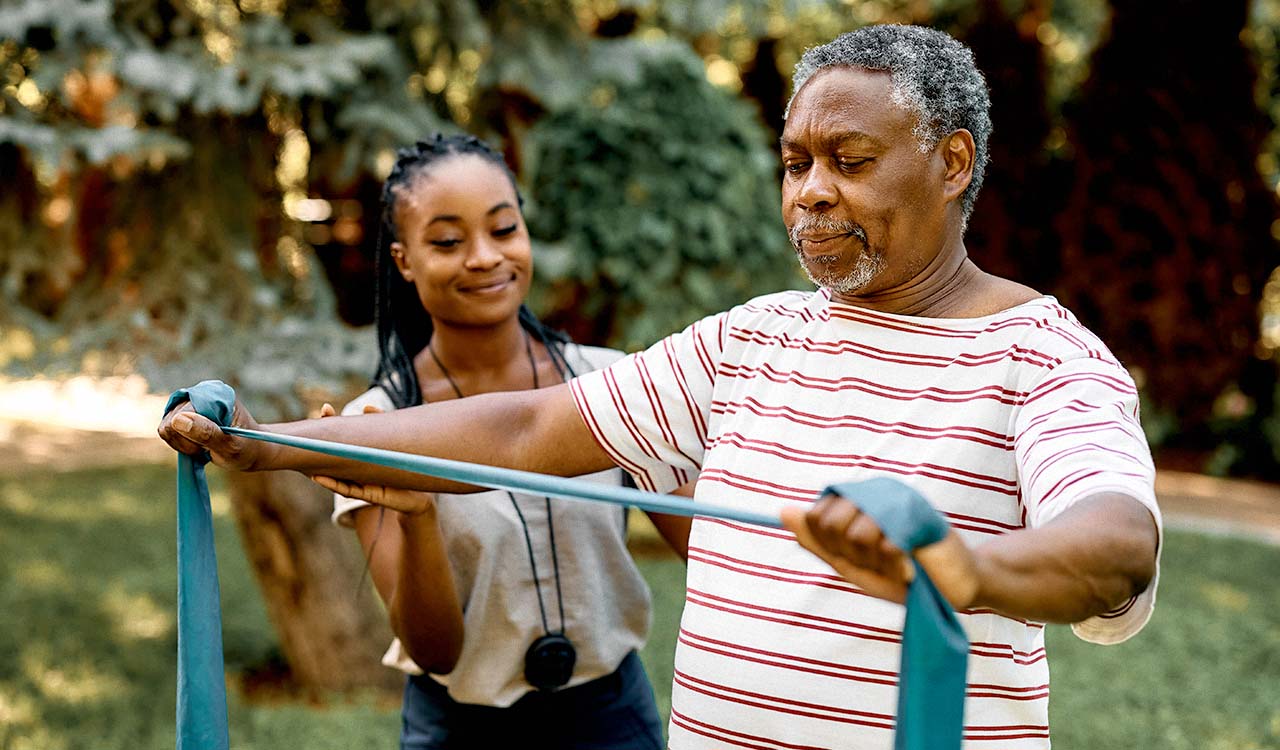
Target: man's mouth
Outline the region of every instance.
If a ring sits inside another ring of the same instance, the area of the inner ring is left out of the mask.
[[[833,240],[850,236],[851,232],[808,236],[798,236],[795,240],[804,245],[820,245]]]
[[[849,237],[854,237],[865,246],[867,242],[866,233],[859,225],[851,221],[837,219],[823,215],[806,215],[789,229],[789,238],[796,251],[805,255],[826,254],[835,252],[834,247],[839,241]]]

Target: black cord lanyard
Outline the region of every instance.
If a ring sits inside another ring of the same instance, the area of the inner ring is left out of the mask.
[[[553,689],[566,684],[571,676],[577,652],[565,634],[565,619],[561,581],[550,500],[544,497],[547,518],[560,624],[560,631],[551,631],[541,590],[537,566],[527,521],[513,493],[508,490],[507,494],[521,524],[531,566],[544,634],[531,645],[526,653],[525,675],[528,682],[534,687],[545,690]],[[427,351],[459,399],[465,397],[429,341]],[[526,354],[533,374],[533,389],[538,389],[540,384],[529,333],[524,332]]]

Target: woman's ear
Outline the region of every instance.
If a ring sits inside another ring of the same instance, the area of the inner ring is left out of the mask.
[[[407,282],[413,283],[413,275],[405,257],[404,247],[398,240],[390,244],[389,252],[392,258],[403,279]]]

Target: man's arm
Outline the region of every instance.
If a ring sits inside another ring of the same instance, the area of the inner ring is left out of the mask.
[[[1012,616],[1046,622],[1075,623],[1111,611],[1145,590],[1156,573],[1158,536],[1157,525],[1150,511],[1139,501],[1123,494],[1105,493],[1083,499],[1041,528],[1025,529],[998,537],[975,549],[981,585],[971,606],[989,608]]]
[[[1081,500],[1042,527],[1010,532],[971,549],[952,530],[943,541],[916,551],[916,557],[940,591],[957,609],[988,608],[1012,617],[1070,624],[1110,611],[1145,589],[1155,574],[1158,532],[1152,513],[1139,500],[1117,493],[1102,493]],[[827,497],[807,509],[793,505],[783,510],[783,521],[802,545],[833,566],[844,577],[873,595],[902,602],[912,573],[904,554],[886,540],[870,517],[858,512],[854,503],[839,497]]]
[[[614,464],[593,437],[577,411],[568,385],[529,391],[492,393],[382,413],[259,425],[238,401],[235,408],[232,425],[284,434],[564,476],[577,476],[611,468]],[[225,434],[214,422],[195,413],[187,402],[164,416],[157,433],[175,449],[192,455],[208,449],[216,465],[246,471],[290,469],[312,476],[321,475],[358,483],[439,492],[472,492],[474,487],[402,471]]]

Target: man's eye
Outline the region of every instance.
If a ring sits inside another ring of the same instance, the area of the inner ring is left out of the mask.
[[[841,169],[846,170],[852,170],[857,169],[867,164],[871,159],[843,159],[838,162]]]
[[[493,236],[500,237],[509,235],[516,231],[517,226],[513,224],[509,226],[496,229],[492,232]]]
[[[794,174],[801,172],[808,166],[808,162],[798,161],[796,162],[789,162],[784,164],[784,167],[787,172]]]

